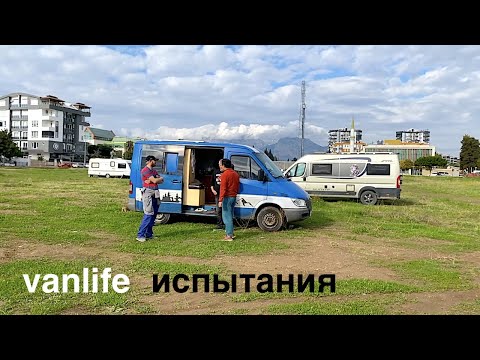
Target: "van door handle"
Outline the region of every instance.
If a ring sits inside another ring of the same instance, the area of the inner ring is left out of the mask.
[[[172,183],[181,183],[181,181],[179,180],[172,180]]]
[[[306,177],[303,177],[303,181],[306,181]]]

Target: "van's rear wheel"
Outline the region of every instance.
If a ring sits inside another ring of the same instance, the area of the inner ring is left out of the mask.
[[[106,174],[105,176],[106,178],[110,178],[110,174]]]
[[[171,214],[162,213],[158,213],[155,220],[155,225],[161,224],[165,224],[169,222],[171,215]]]
[[[365,205],[375,205],[377,202],[377,195],[374,191],[368,190],[366,190],[361,194],[360,199],[361,203]]]
[[[266,207],[260,210],[257,216],[257,221],[259,228],[265,231],[277,231],[281,229],[284,224],[284,218],[282,212],[278,208],[269,206],[271,207]]]

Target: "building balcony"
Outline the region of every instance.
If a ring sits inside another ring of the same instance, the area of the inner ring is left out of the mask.
[[[60,117],[53,115],[42,115],[41,118],[42,120],[57,121],[61,118]]]

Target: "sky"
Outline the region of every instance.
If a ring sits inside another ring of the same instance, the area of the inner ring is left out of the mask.
[[[112,46],[92,45],[0,45],[0,96],[21,92],[37,96],[53,95],[69,103],[81,102],[91,107],[91,117],[87,118],[92,127],[113,130],[116,135],[160,139],[185,139],[194,140],[217,139],[261,139],[271,144],[283,137],[300,137],[301,83],[306,83],[304,136],[322,146],[328,145],[328,130],[349,127],[353,118],[357,129],[363,131],[363,141],[370,143],[395,138],[396,131],[414,129],[430,131],[431,143],[441,155],[459,156],[462,137],[466,134],[480,139],[480,45],[354,45],[325,46],[287,45],[272,46],[252,45],[197,45]]]

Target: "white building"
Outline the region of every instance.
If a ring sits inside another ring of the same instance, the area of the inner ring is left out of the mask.
[[[329,130],[329,142],[328,144],[329,148],[329,152],[336,152],[335,150],[336,144],[341,143],[346,143],[350,144],[350,140],[353,135],[354,143],[360,142],[362,139],[362,130],[357,129],[353,129],[353,134],[351,129],[341,128],[337,129]]]
[[[90,124],[84,120],[90,116],[90,107],[82,103],[68,103],[52,95],[41,97],[24,93],[13,93],[0,97],[0,131],[4,130],[11,131],[13,140],[23,153],[33,159],[43,158],[47,160],[64,159],[73,161],[83,159],[85,145],[83,141],[84,130]]]
[[[396,131],[396,139],[406,143],[406,142],[421,143],[429,143],[430,141],[430,131],[426,130],[419,130],[415,129],[411,129],[402,131]]]

